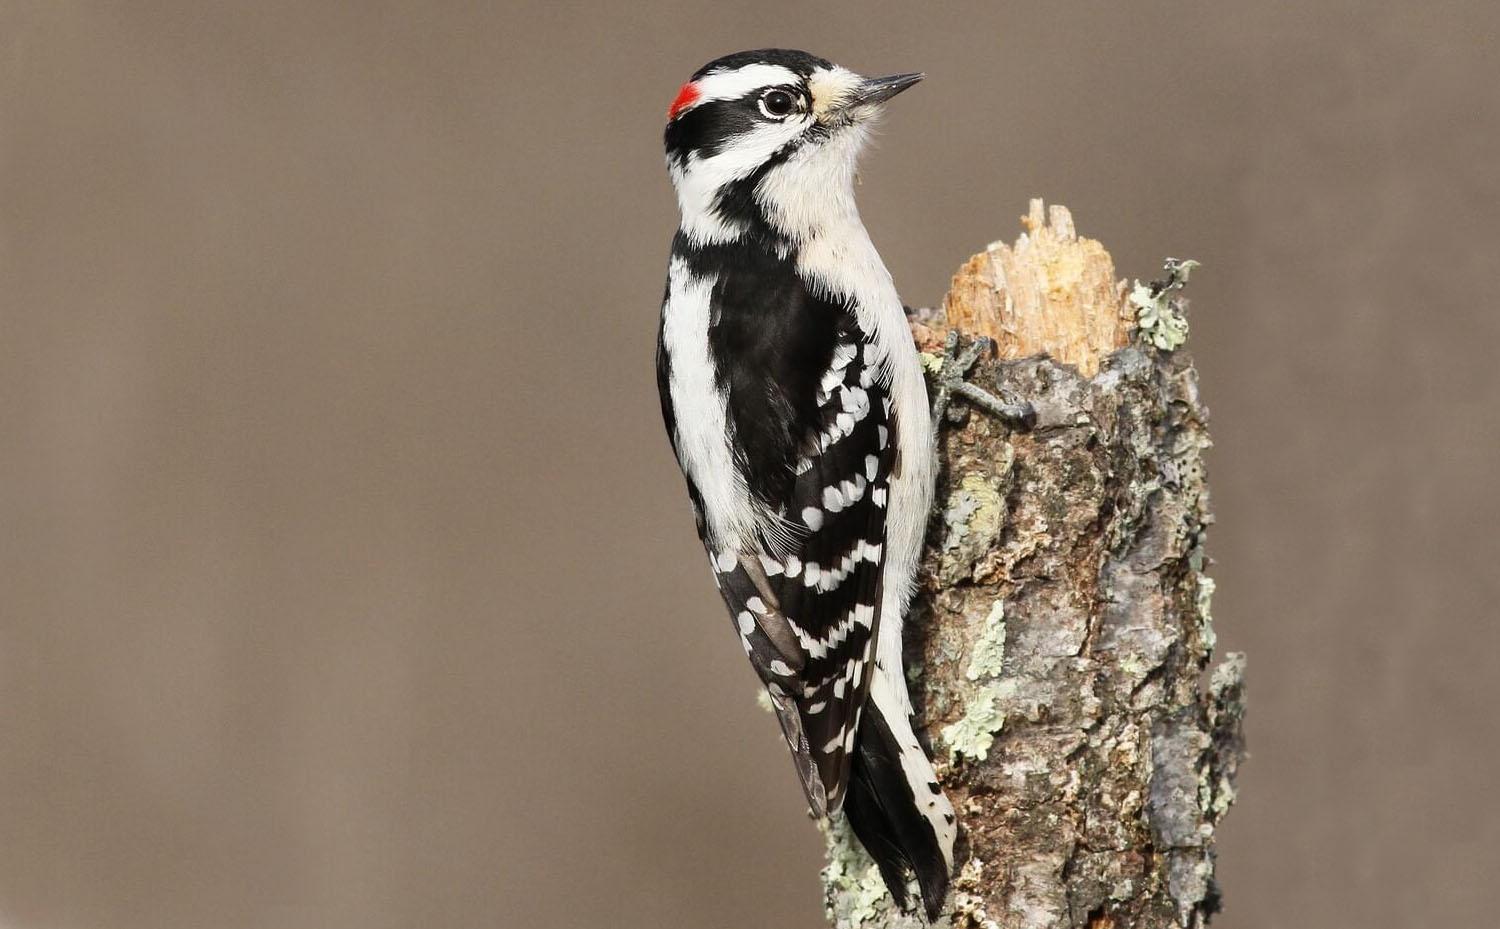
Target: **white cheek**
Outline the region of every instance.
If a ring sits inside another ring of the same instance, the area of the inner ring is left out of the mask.
[[[747,177],[764,164],[800,132],[799,127],[781,123],[760,123],[753,129],[734,138],[712,157],[693,160],[689,168],[690,173],[699,174],[715,188]]]
[[[765,122],[734,138],[716,154],[707,158],[691,156],[685,169],[671,168],[682,214],[682,230],[701,244],[728,240],[740,232],[736,225],[724,222],[714,209],[719,194],[726,185],[746,178],[806,129],[806,121],[787,120],[783,122]]]
[[[803,133],[810,123],[806,119],[790,118],[782,121],[764,121],[732,142],[730,146],[748,152],[754,152],[750,156],[756,163],[753,167],[759,167]]]

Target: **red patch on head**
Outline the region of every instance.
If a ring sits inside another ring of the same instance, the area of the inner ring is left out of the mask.
[[[692,82],[683,84],[667,113],[669,121],[676,118],[681,112],[696,103],[702,94],[696,84]]]

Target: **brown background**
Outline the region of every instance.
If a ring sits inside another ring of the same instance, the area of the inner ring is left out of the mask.
[[[927,69],[931,80],[895,105],[860,192],[867,222],[910,302],[936,301],[959,262],[990,239],[1014,234],[1028,195],[1058,199],[1114,251],[1122,275],[1149,277],[1166,254],[1199,258],[1192,343],[1214,415],[1220,646],[1250,652],[1252,759],[1222,836],[1223,927],[1487,925],[1500,901],[1500,752],[1500,491],[1495,265],[1500,256],[1500,14],[1495,3],[917,3],[533,4],[266,2],[232,4],[0,0],[0,924],[17,929],[225,927],[816,927],[820,843],[712,590],[659,423],[651,354],[674,206],[658,152],[662,112],[681,81],[706,59],[744,46],[800,45],[867,72]]]

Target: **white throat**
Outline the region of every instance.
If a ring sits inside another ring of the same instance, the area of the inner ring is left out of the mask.
[[[770,170],[756,189],[756,197],[772,226],[800,246],[816,238],[849,233],[852,227],[864,236],[854,196],[854,181],[858,157],[868,137],[868,124],[860,123],[835,129],[831,138],[799,148],[783,163]]]

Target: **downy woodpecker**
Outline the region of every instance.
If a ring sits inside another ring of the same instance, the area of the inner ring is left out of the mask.
[[[657,353],[658,386],[666,428],[686,480],[699,531],[737,635],[770,696],[813,813],[818,816],[846,815],[900,907],[908,908],[908,879],[915,877],[928,918],[936,918],[948,890],[956,830],[954,814],[913,731],[902,653],[902,621],[912,593],[935,481],[931,423],[924,378],[897,292],[857,213],[853,189],[857,158],[884,103],[921,79],[920,73],[870,79],[805,52],[773,49],[737,53],[710,62],[681,87],[666,116],[665,155],[682,216],[672,247]]]

